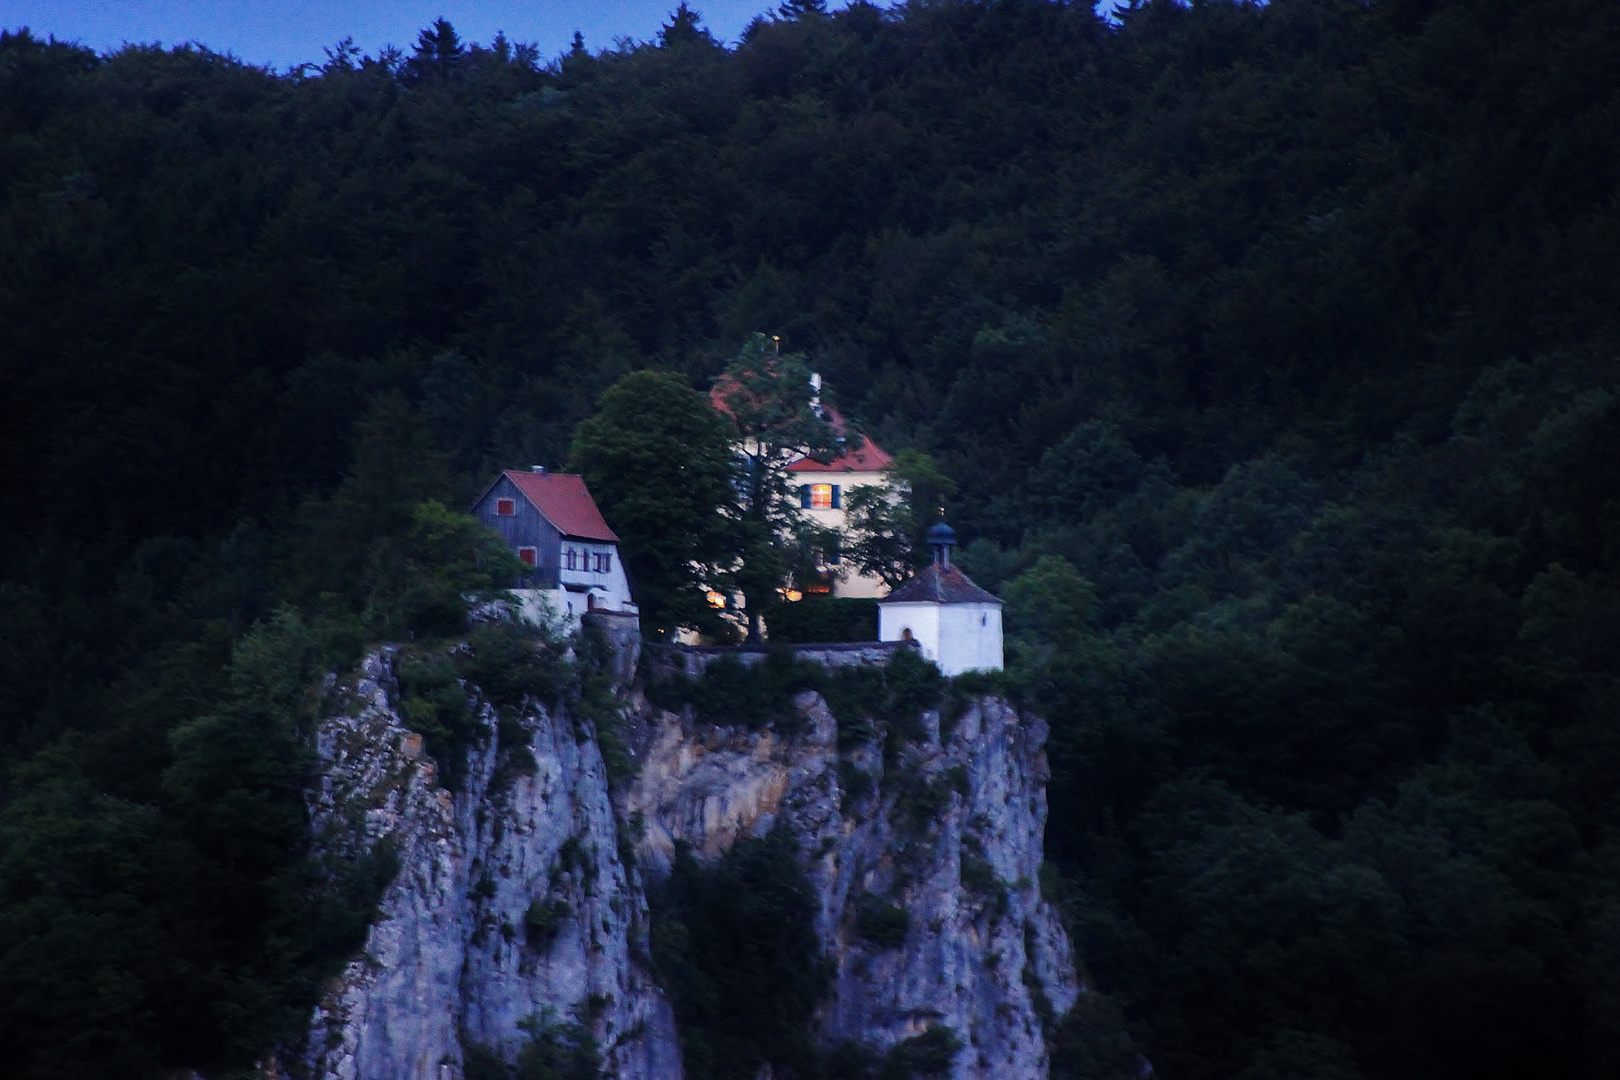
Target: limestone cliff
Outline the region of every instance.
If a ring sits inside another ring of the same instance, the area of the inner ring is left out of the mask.
[[[391,697],[390,655],[387,651],[370,656],[343,712],[324,721],[318,735],[323,774],[312,804],[318,836],[360,836],[397,845],[401,871],[386,892],[363,954],[348,965],[315,1014],[307,1057],[312,1075],[347,1080],[460,1080],[468,1041],[483,1044],[510,1058],[528,1017],[586,1012],[605,1053],[604,1074],[626,1080],[664,1080],[681,1076],[672,1013],[636,956],[645,955],[646,905],[638,880],[620,861],[604,763],[591,733],[536,707],[522,719],[537,768],[533,773],[500,775],[495,739],[474,748],[461,792],[452,793],[439,784],[435,764],[424,756],[422,737],[406,729]],[[552,916],[546,937],[531,941],[525,915],[537,901]]]
[[[1067,939],[1038,886],[1045,807],[1045,725],[993,697],[979,698],[943,727],[937,711],[923,714],[921,734],[885,760],[876,742],[839,753],[836,721],[817,692],[798,696],[796,734],[709,726],[627,697],[627,721],[636,738],[637,772],[614,794],[590,727],[535,706],[520,721],[537,766],[531,774],[506,768],[494,733],[473,749],[459,792],[445,790],[419,736],[406,728],[392,694],[391,654],[372,654],[339,710],[320,727],[321,781],[311,798],[319,837],[328,845],[393,843],[402,869],[385,893],[364,952],[335,980],[314,1018],[305,1064],[310,1075],[348,1080],[461,1080],[472,1046],[483,1046],[511,1061],[530,1017],[582,1018],[603,1048],[603,1076],[655,1080],[682,1075],[673,1013],[646,967],[648,914],[641,875],[667,871],[677,840],[710,857],[783,821],[797,835],[819,903],[816,931],[836,973],[817,1020],[822,1040],[858,1040],[880,1050],[933,1025],[948,1026],[964,1041],[950,1074],[955,1078],[1040,1078],[1047,1074],[1043,1024],[1072,1005],[1079,989]],[[908,912],[908,928],[879,944],[861,932],[861,911],[875,905]]]
[[[1045,723],[1021,715],[997,698],[980,698],[941,734],[939,712],[924,713],[925,739],[905,749],[887,778],[880,749],[870,744],[839,759],[836,722],[819,695],[807,692],[795,703],[809,721],[799,737],[785,740],[772,732],[700,727],[670,712],[661,712],[638,776],[627,794],[627,809],[645,821],[640,860],[667,868],[677,840],[715,856],[742,835],[762,835],[781,819],[797,834],[821,903],[817,929],[825,952],[836,964],[833,992],[820,1013],[820,1035],[829,1042],[847,1038],[884,1048],[938,1023],[954,1029],[967,1045],[954,1062],[953,1078],[1033,1078],[1047,1075],[1043,1022],[1071,1007],[1079,991],[1070,946],[1053,910],[1040,896],[1038,883],[1045,812]],[[908,911],[910,926],[899,943],[873,944],[856,932],[860,907],[875,901]]]

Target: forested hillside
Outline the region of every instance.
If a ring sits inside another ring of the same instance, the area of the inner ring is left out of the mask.
[[[1008,599],[1010,685],[1053,724],[1049,890],[1062,898],[1098,999],[1055,1026],[1055,1077],[1128,1077],[1145,1057],[1166,1080],[1604,1076],[1620,1071],[1620,55],[1620,6],[1600,0],[1151,0],[1106,24],[1085,3],[933,0],[824,13],[800,0],[723,49],[685,12],[655,42],[547,59],[514,42],[464,43],[441,21],[407,53],[370,57],[336,44],[321,63],[278,75],[196,48],[95,53],[13,31],[0,39],[0,1028],[8,1075],[123,1077],[246,1066],[305,1017],[315,983],[354,943],[383,866],[314,866],[300,792],[318,681],[372,640],[457,631],[461,594],[500,584],[499,561],[455,514],[498,467],[564,463],[575,427],[624,373],[653,366],[707,386],[754,331],[808,354],[845,412],[888,447],[929,453],[957,486],[948,508],[970,573]]]

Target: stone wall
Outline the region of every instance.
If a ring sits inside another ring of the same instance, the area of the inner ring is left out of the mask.
[[[762,662],[773,649],[791,649],[797,657],[819,663],[830,668],[867,665],[876,666],[886,665],[899,649],[916,647],[911,643],[867,641],[778,645],[701,646],[676,645],[648,645],[645,650],[649,676],[660,677],[676,672],[699,678],[712,663],[724,656],[733,656],[749,667]]]

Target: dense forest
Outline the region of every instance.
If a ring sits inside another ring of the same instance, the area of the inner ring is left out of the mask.
[[[1600,0],[1146,0],[1108,20],[1058,0],[915,0],[888,9],[797,0],[721,47],[683,7],[655,41],[547,58],[516,42],[465,43],[441,20],[408,49],[369,57],[340,42],[320,62],[278,74],[196,47],[95,52],[13,30],[0,37],[0,877],[0,1058],[11,1076],[143,1077],[247,1067],[306,1017],[314,985],[362,931],[382,864],[324,868],[309,855],[301,791],[319,679],[373,641],[456,628],[455,597],[497,584],[498,552],[471,569],[457,554],[483,543],[457,513],[498,467],[566,463],[576,427],[625,373],[655,367],[703,391],[754,332],[776,335],[823,373],[842,410],[887,448],[928,454],[952,483],[947,509],[973,577],[1008,600],[1009,687],[1052,723],[1048,890],[1062,901],[1096,997],[1053,1025],[1054,1076],[1185,1080],[1325,1080],[1615,1075],[1620,1061],[1620,55],[1620,6]]]

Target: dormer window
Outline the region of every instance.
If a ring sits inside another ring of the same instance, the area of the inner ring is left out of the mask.
[[[497,498],[495,506],[495,512],[497,516],[515,516],[515,500],[511,498]]]

